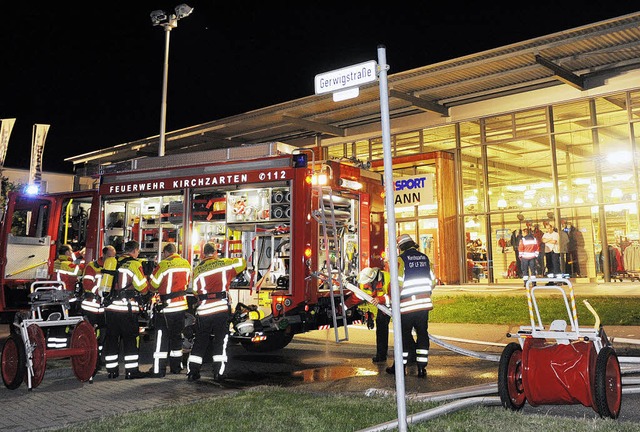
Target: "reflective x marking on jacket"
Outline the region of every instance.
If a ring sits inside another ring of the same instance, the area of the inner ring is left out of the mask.
[[[92,261],[86,265],[82,279],[82,283],[85,293],[90,293],[94,296],[101,296],[102,294],[99,289],[102,276],[101,270],[103,265],[102,259]],[[85,298],[82,302],[81,309],[87,312],[94,313],[103,313],[104,309],[95,297],[89,296],[91,298]]]
[[[232,279],[246,268],[246,261],[241,258],[237,258],[233,259],[229,258],[218,259],[211,257],[207,257],[194,269],[194,279],[193,290],[194,294],[199,295],[213,294],[211,298],[206,298],[201,300],[196,311],[196,315],[209,315],[217,313],[228,312],[228,298],[215,298],[215,293],[227,292]]]
[[[186,294],[164,300],[164,304],[163,313],[170,313],[187,309],[186,290],[190,279],[191,271],[191,266],[189,262],[176,253],[159,262],[150,278],[152,287],[162,296],[180,292],[184,292]]]
[[[143,271],[141,262],[127,254],[118,258],[119,265],[118,270],[118,278],[117,285],[120,290],[133,288],[142,294],[146,294],[148,290],[148,282]],[[125,299],[116,298],[106,309],[111,311],[124,312],[129,312],[129,306],[131,306],[131,312],[135,314],[139,312],[139,306],[135,298]]]
[[[401,314],[407,313],[419,310],[429,310],[433,309],[433,304],[431,299],[432,287],[432,276],[428,257],[414,248],[411,248],[400,254],[398,274],[400,289],[400,310]]]
[[[57,260],[54,261],[54,271],[56,274],[56,279],[61,282],[64,282],[66,290],[73,291],[75,288],[75,284],[81,274],[82,266],[78,264],[75,264],[72,258],[66,255],[60,255]]]

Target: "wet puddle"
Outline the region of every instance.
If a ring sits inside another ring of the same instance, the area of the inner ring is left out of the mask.
[[[378,375],[378,371],[374,371],[363,367],[339,366],[328,366],[292,372],[291,376],[295,379],[299,379],[306,383],[315,382],[329,382],[346,378],[368,376],[374,376]]]

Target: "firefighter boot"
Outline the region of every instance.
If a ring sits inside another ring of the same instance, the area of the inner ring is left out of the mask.
[[[395,375],[395,363],[391,366],[386,368],[386,371],[388,374]],[[406,375],[406,367],[407,366],[403,365],[403,374]]]
[[[200,373],[199,371],[191,370],[187,375],[187,380],[190,381],[196,381],[200,379],[201,377]]]
[[[426,378],[426,365],[421,363],[418,363],[417,368],[417,374],[418,378]]]
[[[126,372],[125,379],[134,379],[147,378],[149,374],[140,371],[139,369],[133,369],[135,370],[128,371]]]

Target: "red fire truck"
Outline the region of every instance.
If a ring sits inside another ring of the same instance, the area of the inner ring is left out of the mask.
[[[104,245],[112,245],[121,253],[125,241],[136,240],[141,244],[141,257],[153,265],[166,243],[175,243],[180,253],[196,266],[206,242],[215,243],[225,256],[247,259],[247,269],[231,284],[231,297],[235,303],[231,337],[250,350],[273,350],[286,346],[295,334],[326,327],[338,328],[362,318],[355,306],[359,301],[343,285],[344,281],[354,281],[360,269],[367,266],[383,266],[384,245],[383,188],[381,176],[349,162],[315,160],[313,152],[274,142],[241,147],[159,157],[148,157],[108,166],[96,178],[98,189],[57,194],[31,196],[21,193],[10,193],[0,232],[0,312],[6,323],[18,311],[27,309],[31,282],[52,279],[57,246],[70,243],[75,249],[85,249],[85,261],[95,259]]]

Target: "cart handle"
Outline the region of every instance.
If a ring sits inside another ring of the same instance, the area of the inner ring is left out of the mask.
[[[597,331],[600,327],[600,320],[599,316],[595,310],[590,304],[587,300],[583,300],[583,302],[587,309],[594,315],[595,319],[594,329]]]

